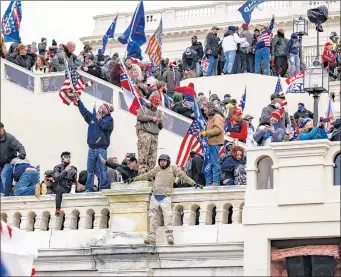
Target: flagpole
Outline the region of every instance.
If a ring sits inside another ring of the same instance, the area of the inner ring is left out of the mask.
[[[286,105],[284,108],[284,110],[286,114],[287,119],[289,123],[288,124],[289,128],[293,127],[292,126],[288,111],[287,107],[288,105],[288,101]],[[280,72],[278,76],[279,79],[282,90],[283,90],[283,88],[281,83],[281,79]],[[282,91],[283,93],[285,92],[283,91]]]
[[[129,44],[129,40],[130,40],[133,29],[134,24],[136,19],[137,11],[138,10],[140,6],[142,1],[140,1],[135,11],[133,20],[131,26],[130,35],[129,33],[128,41],[124,57],[125,60],[127,53],[127,49]]]

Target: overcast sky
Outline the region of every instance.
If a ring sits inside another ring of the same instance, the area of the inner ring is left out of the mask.
[[[139,1],[22,1],[22,10],[23,14],[21,24],[20,35],[24,44],[29,44],[33,41],[40,42],[41,37],[47,37],[49,47],[53,38],[58,44],[72,40],[76,42],[77,47],[76,52],[82,51],[83,47],[78,38],[91,35],[94,28],[94,23],[93,16],[103,14],[107,14],[119,12],[133,12]],[[198,2],[190,1],[144,1],[144,6],[145,10],[160,9],[171,7],[176,7],[194,5]],[[1,19],[9,4],[11,1],[1,1]],[[203,5],[211,1],[201,1]]]

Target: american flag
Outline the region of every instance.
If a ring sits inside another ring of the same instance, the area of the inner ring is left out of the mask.
[[[145,53],[148,54],[149,57],[152,62],[157,66],[161,64],[162,48],[162,44],[163,28],[162,19],[161,17],[160,23],[158,27],[153,35],[150,39],[146,48],[146,49]]]
[[[242,111],[244,111],[246,102],[246,87],[245,90],[241,98],[239,106]]]
[[[69,105],[72,103],[76,106],[78,106],[77,100],[76,99],[75,94],[81,95],[82,91],[83,91],[94,83],[92,80],[85,82],[77,71],[73,67],[69,67],[69,70],[66,70],[65,75],[66,73],[66,78],[61,89],[59,93],[59,95],[62,100],[64,104]],[[71,76],[71,81],[70,83],[69,72]]]
[[[281,84],[281,80],[279,76],[278,78],[275,89],[274,93],[281,96],[282,97],[284,97],[283,100],[282,104],[281,105],[283,109],[286,105],[287,107],[287,103],[286,99],[285,94],[283,91],[282,85]]]
[[[205,54],[202,59],[200,63],[201,69],[203,73],[203,76],[206,76],[207,74],[208,67],[209,65],[209,61],[206,55],[207,54]],[[205,53],[206,51],[204,48],[203,52]]]
[[[330,98],[328,105],[327,118],[331,120],[335,118],[334,117],[332,106],[332,102]],[[331,123],[330,121],[326,124],[327,129],[328,131],[331,127]]]

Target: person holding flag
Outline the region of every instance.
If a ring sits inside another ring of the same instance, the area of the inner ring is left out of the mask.
[[[88,125],[88,131],[87,142],[89,147],[87,163],[87,173],[86,192],[92,192],[93,187],[96,164],[99,164],[100,174],[100,182],[99,187],[102,189],[110,188],[107,179],[107,169],[105,165],[99,162],[100,161],[99,154],[105,159],[107,158],[107,149],[110,144],[110,137],[112,132],[114,128],[114,121],[111,114],[114,110],[114,108],[111,104],[101,104],[96,114],[95,106],[92,113],[88,111],[80,99],[78,94],[77,97],[78,107],[81,114]]]
[[[220,186],[220,181],[221,169],[219,159],[219,152],[221,148],[224,143],[224,115],[220,110],[215,107],[214,103],[210,102],[204,107],[204,111],[208,118],[207,125],[205,131],[198,132],[200,137],[207,137],[208,149],[208,156],[206,153],[205,158],[210,160],[210,168],[207,170],[206,166],[204,166],[204,170],[206,182],[206,186]],[[207,163],[203,163],[206,165]]]

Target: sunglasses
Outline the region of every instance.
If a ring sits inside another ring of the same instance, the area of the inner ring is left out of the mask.
[[[53,179],[46,179],[46,182],[52,183],[53,181]]]

